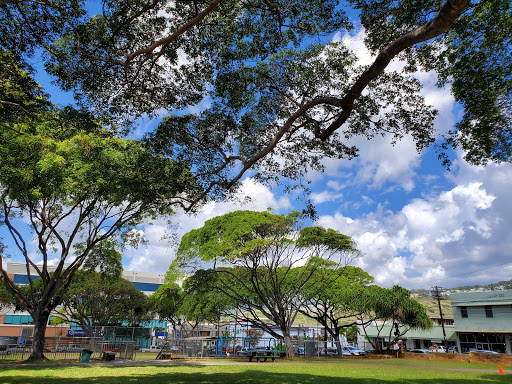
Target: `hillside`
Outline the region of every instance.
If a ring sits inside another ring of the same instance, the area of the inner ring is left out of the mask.
[[[512,289],[512,280],[507,280],[509,281],[502,281],[485,285],[460,286],[455,288],[451,288],[450,291],[453,292],[460,292],[486,290],[507,290]]]
[[[427,313],[429,317],[434,318],[440,318],[438,304],[436,300],[430,296],[424,295],[426,296],[418,296],[414,298],[427,308]],[[451,305],[451,301],[449,296],[443,296],[445,300],[441,300],[441,306],[444,319],[453,319],[453,314]]]

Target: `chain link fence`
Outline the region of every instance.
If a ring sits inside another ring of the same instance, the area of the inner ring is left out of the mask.
[[[273,338],[253,337],[234,337],[222,336],[218,337],[156,338],[142,328],[99,327],[93,333],[96,337],[87,337],[79,336],[81,331],[75,332],[73,336],[65,337],[49,337],[45,339],[44,353],[47,358],[58,360],[79,360],[84,349],[92,351],[91,359],[100,360],[109,358],[134,360],[139,353],[139,359],[154,359],[160,351],[164,348],[159,358],[168,359],[207,358],[247,358],[252,350],[281,350],[281,356],[287,353],[281,348],[282,340]],[[350,355],[364,355],[364,351],[352,352],[349,348],[355,347],[336,345],[336,343],[313,339],[296,338],[292,340],[294,356],[301,358],[325,358],[340,357]],[[0,359],[7,360],[24,360],[28,358],[32,349],[32,337],[7,338],[0,336]],[[144,352],[154,352],[145,356]],[[338,353],[341,346],[342,354]]]
[[[243,337],[192,337],[184,339],[172,338],[168,338],[164,340],[160,340],[160,344],[149,348],[143,348],[135,352],[143,356],[147,352],[162,352],[161,358],[175,359],[198,358],[238,358],[249,357],[250,352],[256,350],[274,350],[278,349],[282,351],[282,355],[286,354],[280,345],[282,345],[282,340],[271,338],[262,338],[254,339]],[[292,340],[294,353],[295,357],[310,358],[327,358],[358,355],[364,355],[364,352],[356,348],[358,352],[353,352],[348,349],[355,347],[343,346],[341,348],[342,355],[338,353],[338,349],[335,343],[317,340],[296,339]]]
[[[101,337],[49,337],[45,339],[44,354],[48,359],[57,360],[79,360],[84,349],[92,351],[91,359],[102,360],[107,358],[107,356],[119,359],[126,359],[130,360],[134,358],[135,344],[133,341],[128,341],[106,340]],[[32,351],[32,338],[0,338],[0,359],[5,360],[24,360],[28,358]]]

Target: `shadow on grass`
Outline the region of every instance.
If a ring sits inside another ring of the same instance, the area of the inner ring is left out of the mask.
[[[148,372],[127,375],[121,371],[122,367],[108,367],[108,372],[91,377],[60,377],[57,372],[53,375],[47,371],[48,366],[39,368],[31,368],[36,371],[45,370],[44,374],[28,376],[23,374],[23,369],[18,370],[13,376],[0,375],[0,384],[8,383],[13,384],[121,384],[251,384],[376,384],[429,384],[436,383],[449,384],[488,383],[511,383],[512,375],[486,374],[481,374],[473,378],[464,377],[456,378],[423,377],[419,378],[403,377],[404,378],[394,377],[379,378],[379,373],[376,369],[374,377],[345,377],[341,371],[339,375],[332,376],[286,372],[272,372],[253,369],[240,372],[213,372],[205,371],[208,367],[192,366],[189,373],[173,371],[152,373]],[[58,366],[51,369],[59,370]],[[118,369],[119,375],[115,374]]]

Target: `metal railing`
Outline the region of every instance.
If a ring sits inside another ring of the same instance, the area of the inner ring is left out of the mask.
[[[115,354],[115,358],[132,360],[140,353],[139,359],[146,357],[153,360],[165,344],[165,349],[162,358],[178,359],[195,358],[233,358],[248,357],[251,350],[258,349],[269,349],[274,350],[281,341],[271,338],[261,338],[255,339],[240,337],[193,337],[184,339],[174,338],[168,338],[160,341],[161,345],[156,348],[137,348],[134,341],[108,340],[103,337],[64,337],[46,338],[44,352],[46,358],[54,360],[80,360],[83,349],[92,350],[91,360],[102,360],[106,354]],[[298,338],[293,340],[293,348],[295,357],[310,358],[328,358],[345,356],[349,353],[339,355],[336,343],[317,340],[306,340]],[[13,338],[6,345],[5,338],[0,346],[0,360],[24,360],[28,358],[32,350],[31,346],[32,342],[31,338],[18,339]],[[154,354],[144,354],[141,350],[150,351]]]
[[[44,354],[46,358],[54,360],[79,360],[84,349],[93,351],[91,359],[101,360],[108,353],[115,354],[115,358],[120,359],[134,359],[135,346],[133,341],[109,341],[102,338],[88,337],[56,337],[54,338],[45,338]],[[0,359],[5,360],[24,360],[28,358],[32,351],[32,338],[16,339],[11,339],[6,341],[4,337],[4,341],[0,346]]]
[[[166,339],[158,348],[144,348],[136,351],[140,360],[145,353],[149,360],[155,357],[154,353],[159,353],[163,346],[165,358],[177,359],[186,358],[233,358],[248,357],[251,350],[260,349],[267,349],[274,350],[281,340],[269,338],[254,340],[247,338],[233,338],[229,337],[209,338],[198,338],[177,339],[171,338]],[[335,343],[316,340],[300,340],[293,340],[294,357],[313,358],[330,358],[334,357],[347,356],[349,353],[345,349],[343,355],[339,355]],[[147,353],[145,352],[153,352],[153,354]]]

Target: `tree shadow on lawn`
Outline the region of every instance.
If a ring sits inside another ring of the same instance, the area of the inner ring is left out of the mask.
[[[280,373],[266,371],[250,370],[240,373],[198,372],[207,367],[192,367],[198,369],[190,372],[180,372],[170,371],[166,373],[159,372],[154,374],[146,372],[139,374],[112,376],[112,371],[108,372],[109,376],[101,375],[86,378],[68,377],[64,378],[53,376],[46,371],[40,375],[34,376],[23,375],[23,370],[18,370],[15,376],[0,376],[0,384],[117,384],[256,384],[356,384],[427,384],[438,383],[447,384],[490,383],[511,383],[511,375],[487,374],[482,374],[474,379],[468,378],[452,379],[436,377],[432,378],[424,377],[420,379],[416,378],[389,378],[383,379],[376,377],[364,377],[358,378],[342,376],[344,375],[331,376],[297,373]],[[110,370],[116,370],[122,367],[109,367]],[[48,367],[41,367],[41,370],[50,368]],[[51,369],[59,369],[57,366]],[[375,376],[380,375],[376,371]],[[38,370],[40,368],[32,368]]]

